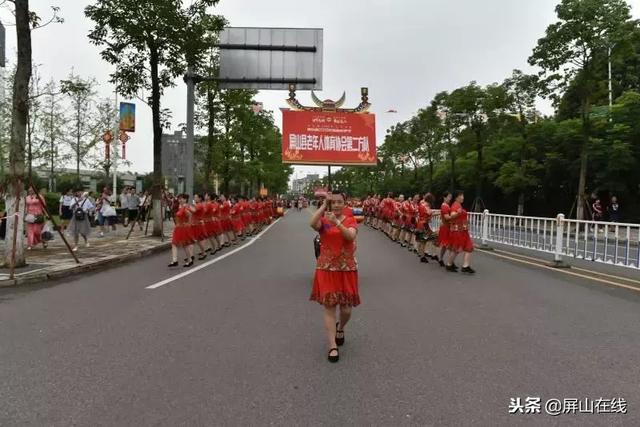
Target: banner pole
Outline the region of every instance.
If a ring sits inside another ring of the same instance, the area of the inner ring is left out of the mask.
[[[331,167],[332,166],[328,165],[328,191],[332,191],[331,173]]]

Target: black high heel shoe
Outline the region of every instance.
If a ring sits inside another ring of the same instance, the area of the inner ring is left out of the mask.
[[[332,363],[335,363],[339,361],[339,353],[338,348],[333,348],[329,350],[328,357],[328,361]],[[330,354],[335,351],[337,353],[334,357]]]
[[[206,259],[207,255],[207,253],[206,252],[199,254],[199,255],[198,259],[201,260],[202,260]]]
[[[178,266],[178,262],[176,261],[172,262],[172,263],[167,266],[169,267],[176,267]]]
[[[344,335],[344,331],[338,329],[339,322],[337,322],[336,325],[336,336],[335,341],[338,346],[340,346],[344,345],[345,339]],[[338,338],[338,334],[342,334],[342,336]]]
[[[182,266],[186,268],[189,267],[190,267],[194,265],[194,261],[193,259],[191,260],[187,263],[186,263]]]

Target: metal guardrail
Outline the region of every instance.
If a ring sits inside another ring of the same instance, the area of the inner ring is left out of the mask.
[[[561,264],[564,257],[570,257],[619,266],[640,269],[640,224],[603,222],[566,219],[562,213],[555,218],[535,217],[493,214],[486,210],[482,213],[469,213],[470,232],[472,237],[485,245],[490,242],[525,248],[554,254],[554,262]],[[434,214],[434,229],[439,228],[439,212]]]

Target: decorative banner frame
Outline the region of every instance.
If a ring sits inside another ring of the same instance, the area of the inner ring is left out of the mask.
[[[120,104],[120,122],[119,129],[122,131],[131,132],[135,132],[135,104],[122,102]]]
[[[283,110],[283,120],[282,161],[288,164],[327,165],[357,165],[368,166],[377,165],[375,115],[347,112],[299,111]]]

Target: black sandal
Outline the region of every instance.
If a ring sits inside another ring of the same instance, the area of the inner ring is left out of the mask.
[[[332,363],[335,363],[339,361],[339,353],[338,348],[333,348],[329,350],[328,357],[328,361]],[[330,354],[335,351],[337,353],[334,357]]]
[[[172,263],[167,266],[169,267],[176,267],[178,266],[178,262],[176,261],[172,262]]]
[[[336,325],[336,336],[335,341],[338,346],[342,346],[344,343],[345,342],[344,331],[338,329],[339,322],[337,322]],[[338,333],[342,333],[342,337],[338,337]]]
[[[189,261],[189,262],[183,265],[183,267],[188,268],[186,267],[190,267],[194,265],[194,261],[192,260]]]

